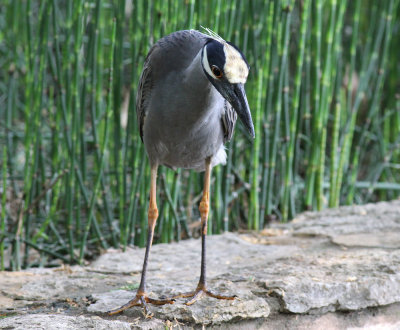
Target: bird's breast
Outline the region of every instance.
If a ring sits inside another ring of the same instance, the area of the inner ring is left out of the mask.
[[[144,126],[144,142],[150,159],[171,167],[196,168],[203,164],[206,157],[214,156],[221,149],[223,142],[223,132],[221,118],[224,107],[224,99],[209,82],[203,89],[195,88],[186,84],[179,85],[180,92],[175,91],[173,96],[164,92],[169,89],[160,85],[157,97],[153,97],[146,118]],[[166,80],[166,84],[171,83]]]

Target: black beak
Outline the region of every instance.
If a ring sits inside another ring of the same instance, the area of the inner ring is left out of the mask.
[[[233,88],[233,93],[229,93],[229,101],[232,106],[235,110],[243,124],[251,136],[255,139],[255,133],[250,110],[247,99],[243,83],[242,85],[241,83],[232,85]]]
[[[231,105],[234,109],[238,115],[243,124],[247,130],[251,137],[255,138],[255,133],[250,110],[247,99],[243,83],[233,84],[229,83],[226,79],[221,81],[217,81],[207,75],[208,79],[221,94]]]

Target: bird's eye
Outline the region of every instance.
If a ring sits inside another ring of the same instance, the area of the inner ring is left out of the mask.
[[[212,69],[212,73],[214,74],[216,78],[222,78],[222,72],[218,67],[213,65],[211,69]]]

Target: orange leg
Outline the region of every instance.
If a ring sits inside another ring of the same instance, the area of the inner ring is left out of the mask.
[[[112,310],[107,313],[110,315],[114,315],[120,313],[125,310],[134,306],[143,306],[146,316],[150,314],[148,312],[145,304],[150,303],[156,305],[173,304],[175,299],[162,299],[160,300],[149,298],[145,292],[146,274],[148,260],[153,238],[154,230],[158,216],[158,211],[156,201],[156,183],[157,171],[158,165],[151,167],[151,178],[150,199],[148,213],[148,234],[146,250],[144,260],[141,277],[141,281],[135,297],[127,303],[120,307],[116,309]]]
[[[223,296],[212,292],[207,290],[206,275],[206,245],[207,225],[209,209],[209,195],[210,187],[211,165],[211,158],[206,158],[204,182],[203,194],[202,199],[200,203],[199,209],[201,217],[202,239],[202,247],[201,270],[199,282],[195,290],[191,292],[183,293],[173,297],[174,298],[191,298],[186,303],[186,305],[191,305],[204,295],[219,299],[234,300],[237,296]]]

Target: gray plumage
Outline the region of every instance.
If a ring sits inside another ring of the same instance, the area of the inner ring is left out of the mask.
[[[237,118],[237,114],[230,104],[213,85],[207,77],[202,66],[202,49],[211,37],[195,30],[177,31],[161,39],[152,47],[145,61],[138,88],[136,109],[141,138],[144,143],[151,164],[164,165],[173,168],[178,168],[194,169],[198,171],[204,170],[206,157],[211,157],[213,166],[226,162],[226,154],[223,144],[231,139]]]

